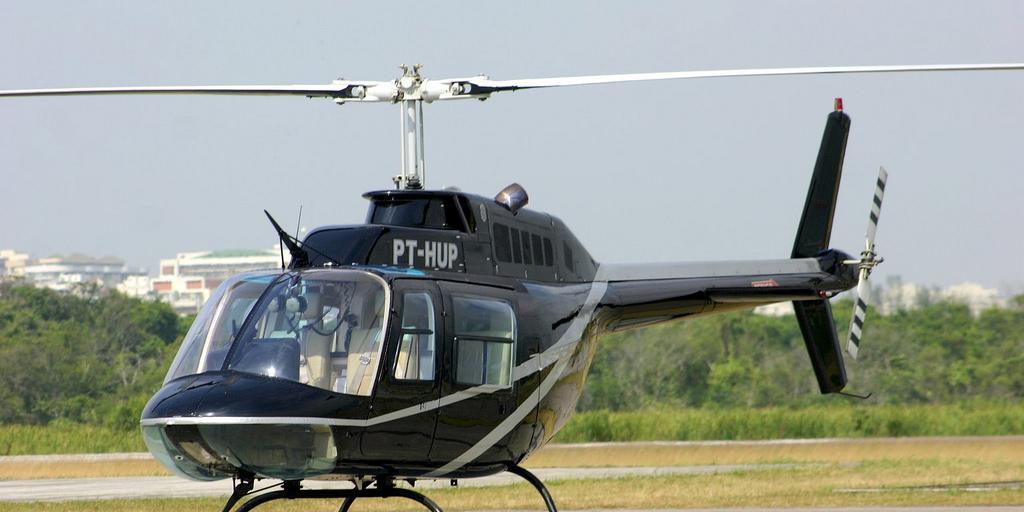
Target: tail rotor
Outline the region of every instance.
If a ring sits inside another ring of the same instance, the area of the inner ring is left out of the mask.
[[[845,261],[844,263],[858,265],[859,275],[854,298],[854,310],[850,325],[846,350],[853,359],[857,359],[862,331],[868,308],[868,299],[870,287],[868,280],[870,274],[874,267],[883,262],[883,258],[875,253],[875,236],[887,179],[887,172],[884,168],[880,167],[872,206],[866,233],[865,248],[862,252],[859,259]]]

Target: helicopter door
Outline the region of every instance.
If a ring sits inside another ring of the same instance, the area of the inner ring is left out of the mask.
[[[513,373],[518,360],[525,360],[528,348],[517,342],[517,330],[513,291],[493,287],[442,282],[441,285],[445,303],[447,335],[445,339],[442,396],[468,396],[440,408],[430,461],[448,463],[462,455],[489,434],[516,409],[517,384]],[[500,446],[492,446],[473,460],[485,463],[496,453],[504,455]]]
[[[437,286],[428,280],[394,280],[394,306],[385,348],[385,353],[369,416],[371,423],[363,433],[361,444],[364,457],[381,461],[406,461],[425,460],[430,450],[438,411],[430,404],[439,398],[440,388],[438,376],[441,343],[444,327]],[[417,406],[430,406],[423,412],[394,415],[398,417],[373,425],[372,419]]]

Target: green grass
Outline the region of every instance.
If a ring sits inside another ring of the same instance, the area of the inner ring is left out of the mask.
[[[969,403],[952,405],[845,405],[792,408],[730,409],[654,409],[624,412],[595,411],[576,414],[555,438],[555,442],[567,443],[605,441],[704,440],[746,440],[800,438],[846,438],[935,436],[1024,435],[1024,403]]]
[[[742,440],[800,438],[858,438],[881,437],[1005,435],[1024,435],[1024,403],[971,402],[966,404],[896,406],[888,405],[846,404],[797,408],[725,409],[653,409],[624,412],[593,411],[576,414],[555,438],[555,442],[565,443],[607,441],[700,440]],[[140,432],[134,429],[126,431],[109,428],[65,422],[57,422],[44,426],[0,425],[0,455],[131,452],[145,451]]]
[[[79,424],[68,422],[55,422],[45,426],[31,425],[0,425],[0,455],[21,455],[87,453],[136,452],[146,451],[140,430],[125,431],[106,427]]]

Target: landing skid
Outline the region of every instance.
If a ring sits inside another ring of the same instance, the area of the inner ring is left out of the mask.
[[[557,509],[553,499],[549,492],[542,482],[533,474],[527,470],[519,466],[511,466],[508,471],[527,480],[539,493],[542,497],[549,512],[557,512]]]
[[[247,512],[269,502],[284,499],[323,499],[340,498],[344,499],[338,512],[347,512],[357,498],[385,498],[396,497],[409,499],[419,503],[432,512],[443,512],[439,506],[425,495],[413,490],[395,487],[393,479],[378,478],[375,482],[376,488],[323,490],[302,489],[299,481],[285,481],[281,490],[258,494],[240,506],[235,512]],[[540,480],[526,469],[518,466],[511,466],[508,471],[527,480],[541,495],[549,512],[558,512],[555,504],[549,492]],[[239,500],[250,492],[253,486],[251,478],[244,478],[236,484],[233,494],[222,511],[229,512]]]

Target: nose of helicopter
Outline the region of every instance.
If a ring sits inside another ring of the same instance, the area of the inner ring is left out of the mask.
[[[350,398],[284,380],[231,373],[213,372],[170,382],[154,396],[144,410],[141,422],[144,440],[150,452],[166,467],[179,475],[198,480],[216,480],[234,476],[243,471],[264,477],[293,480],[328,474],[335,469],[340,454],[358,449],[358,437],[347,430],[359,421],[346,419],[362,408]]]

